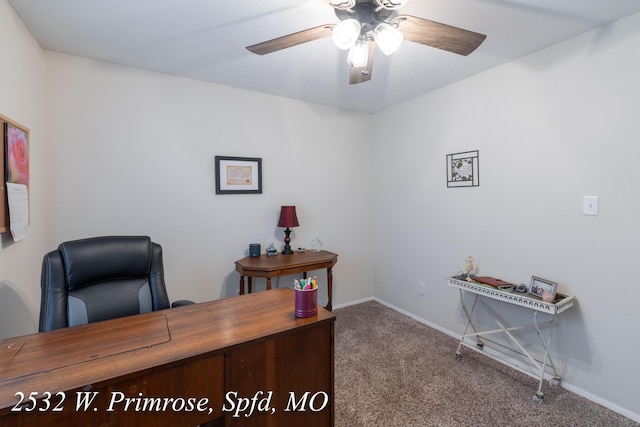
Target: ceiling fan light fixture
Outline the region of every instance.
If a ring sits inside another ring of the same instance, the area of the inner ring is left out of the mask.
[[[325,0],[329,5],[335,9],[345,10],[349,10],[353,9],[356,5],[356,0]]]
[[[349,64],[353,67],[366,67],[368,63],[369,51],[369,44],[365,38],[361,38],[356,41],[354,46],[350,48],[347,60]]]
[[[387,23],[381,23],[374,29],[374,38],[377,45],[385,55],[389,55],[395,52],[400,46],[404,38],[402,33],[398,29]]]
[[[337,24],[332,31],[332,39],[337,47],[343,50],[349,49],[355,45],[360,35],[361,25],[356,19],[346,19]]]
[[[391,10],[395,10],[400,8],[407,4],[410,0],[375,0],[375,2],[379,8],[382,8]]]

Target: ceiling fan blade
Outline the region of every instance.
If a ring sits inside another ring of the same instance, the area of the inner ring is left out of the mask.
[[[256,54],[263,55],[322,38],[331,36],[332,30],[335,24],[327,24],[320,26],[311,28],[284,36],[274,39],[246,47],[246,49]]]
[[[350,71],[350,77],[349,84],[355,84],[362,83],[366,82],[370,80],[372,76],[372,71],[374,56],[376,45],[374,39],[368,39],[368,59],[366,67],[357,67],[351,66]]]
[[[485,35],[429,20],[409,15],[400,15],[391,21],[392,25],[396,26],[404,34],[404,39],[458,54],[466,56],[475,50],[485,39]]]

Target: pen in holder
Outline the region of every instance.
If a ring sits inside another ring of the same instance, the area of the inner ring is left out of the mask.
[[[303,280],[301,284],[298,280],[295,280],[294,292],[295,294],[295,316],[297,317],[304,318],[316,316],[318,311],[317,296],[317,288],[315,276],[314,279]]]

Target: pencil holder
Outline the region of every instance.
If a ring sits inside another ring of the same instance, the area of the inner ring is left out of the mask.
[[[303,290],[294,289],[295,295],[295,316],[298,317],[303,318],[316,316],[318,311],[317,296],[317,288],[313,289]]]

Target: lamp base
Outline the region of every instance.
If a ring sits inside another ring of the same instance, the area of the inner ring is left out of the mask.
[[[290,245],[285,245],[285,246],[282,252],[280,252],[284,255],[291,254],[293,254],[293,250],[291,249]]]
[[[291,254],[293,254],[293,250],[291,249],[290,242],[291,241],[290,236],[291,230],[287,227],[284,232],[285,232],[285,236],[284,241],[285,245],[281,253],[284,255]]]

